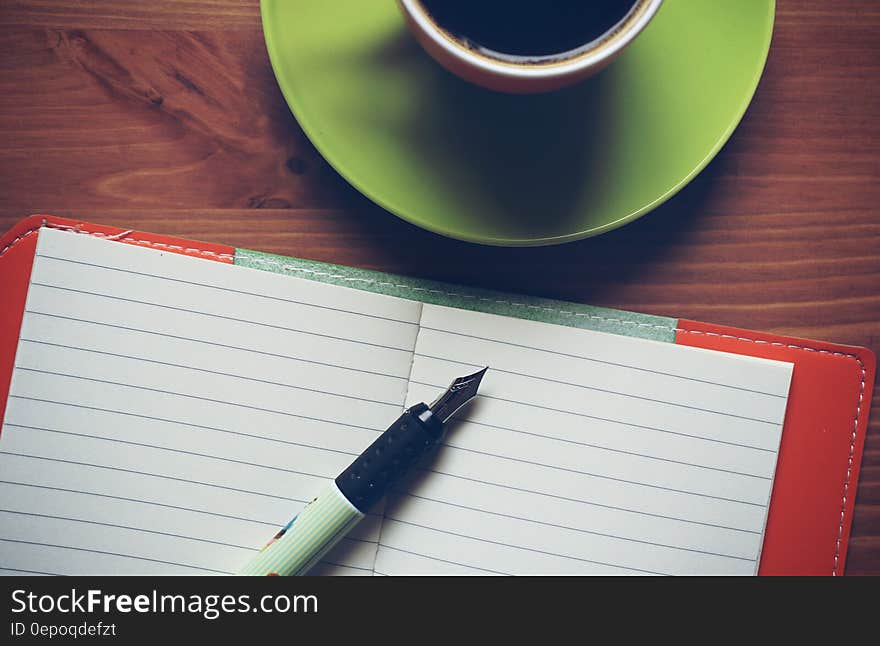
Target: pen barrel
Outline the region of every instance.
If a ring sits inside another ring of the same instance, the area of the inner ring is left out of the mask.
[[[365,513],[394,486],[421,457],[442,439],[444,427],[430,412],[426,404],[417,404],[406,411],[345,470],[336,479],[336,484],[341,492],[356,508]]]
[[[293,576],[305,574],[312,567],[365,516],[349,502],[334,483],[330,484],[266,545],[238,574],[244,575],[267,576]]]

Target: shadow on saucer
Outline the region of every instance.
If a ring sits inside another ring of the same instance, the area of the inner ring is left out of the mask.
[[[570,230],[582,222],[584,192],[604,181],[601,158],[609,145],[604,136],[612,130],[615,75],[602,73],[573,87],[551,93],[532,95],[510,95],[483,89],[458,78],[430,59],[406,31],[402,31],[372,53],[391,74],[410,66],[416,66],[418,82],[416,103],[410,109],[413,119],[405,124],[410,146],[415,150],[430,150],[432,159],[444,159],[444,180],[451,184],[450,173],[461,180],[460,185],[479,201],[493,205],[492,212],[502,214],[506,221],[503,228],[526,232],[546,230],[548,219],[553,221],[552,230]]]

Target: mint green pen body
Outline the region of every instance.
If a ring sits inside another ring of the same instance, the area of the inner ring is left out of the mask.
[[[295,576],[305,574],[322,559],[325,554],[363,518],[364,514],[353,505],[339,490],[333,481],[263,548],[239,574],[244,575],[271,576]]]

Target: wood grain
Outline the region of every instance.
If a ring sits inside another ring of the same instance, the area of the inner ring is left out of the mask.
[[[45,212],[303,257],[476,285],[866,346],[880,352],[880,217],[880,5],[872,0],[779,0],[773,47],[764,77],[743,123],[722,152],[695,181],[659,210],[631,225],[602,237],[557,247],[533,249],[486,248],[436,237],[402,222],[369,203],[330,169],[302,134],[277,89],[262,39],[257,1],[5,1],[0,12],[0,228],[5,230],[26,213]],[[876,392],[858,492],[847,573],[880,575],[880,393]]]

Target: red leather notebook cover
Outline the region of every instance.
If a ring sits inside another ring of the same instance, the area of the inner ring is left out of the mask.
[[[760,575],[843,575],[876,365],[874,354],[868,349],[774,335],[680,319],[676,333],[676,343],[721,351],[792,362],[794,369],[759,570]],[[21,221],[0,239],[0,400],[0,424],[4,415],[39,229],[48,226],[119,241],[124,244],[148,246],[170,252],[233,263],[235,248],[134,231],[130,231],[51,216],[32,216]]]

